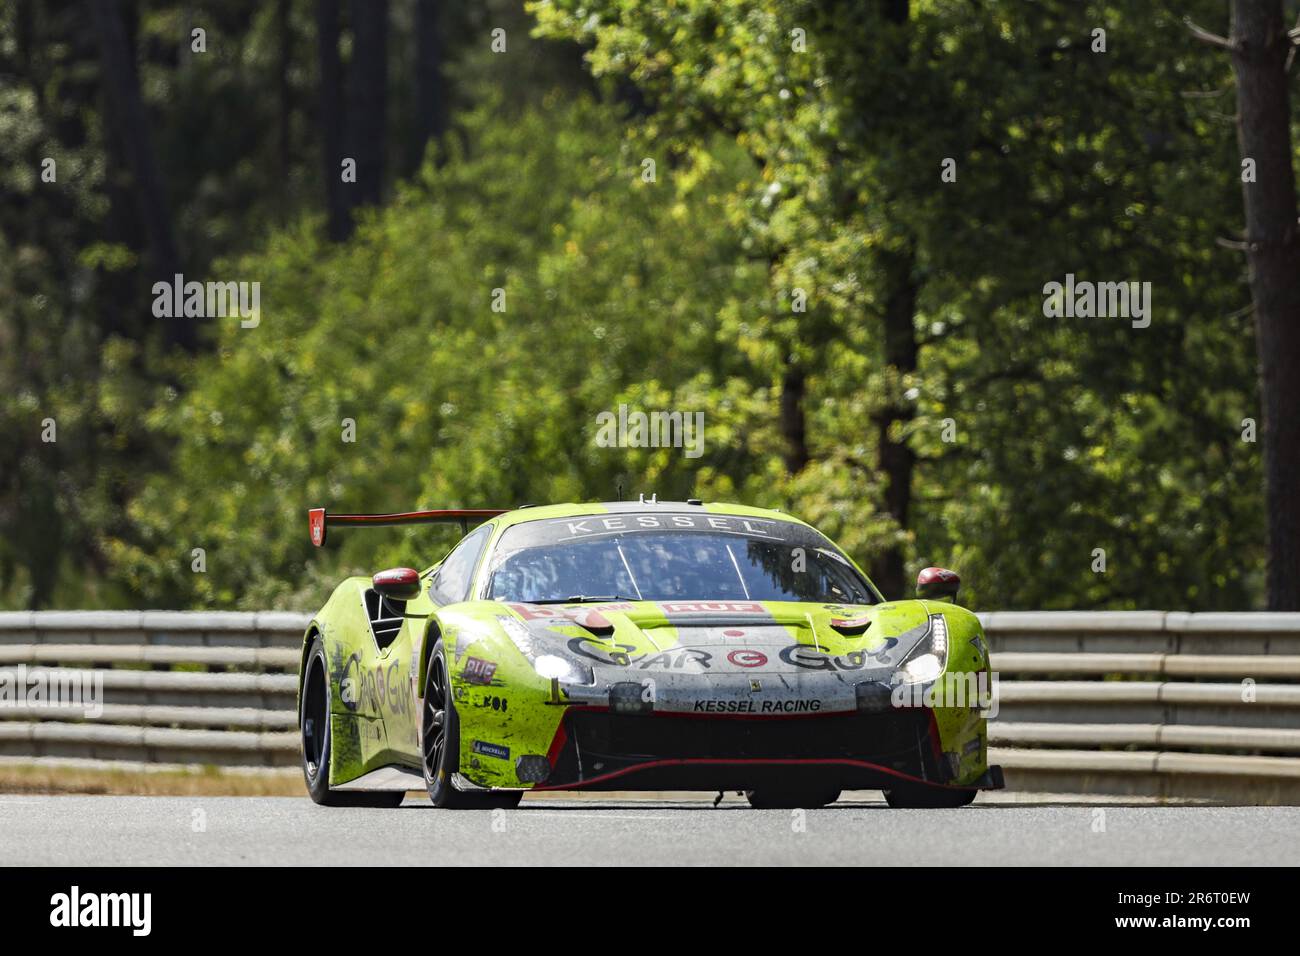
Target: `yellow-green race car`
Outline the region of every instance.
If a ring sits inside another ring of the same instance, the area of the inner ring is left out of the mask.
[[[321,547],[331,527],[448,521],[461,523],[466,535],[441,561],[424,571],[399,567],[342,582],[306,629],[298,687],[304,777],[312,799],[322,805],[397,806],[410,789],[426,789],[436,807],[510,808],[529,790],[740,790],[758,808],[819,807],[834,802],[845,789],[879,789],[894,807],[958,807],[1003,784],[1000,768],[987,765],[986,712],[990,704],[988,647],[977,616],[953,603],[960,582],[953,572],[931,567],[920,574],[916,600],[885,600],[855,563],[812,526],[780,512],[729,504],[642,501],[372,515],[309,513],[311,540]]]

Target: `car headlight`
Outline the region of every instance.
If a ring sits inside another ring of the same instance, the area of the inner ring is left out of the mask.
[[[556,680],[571,684],[589,684],[594,683],[594,675],[590,668],[557,655],[551,654],[545,654],[537,657],[533,662],[534,668],[539,675],[548,680]]]
[[[930,626],[928,634],[917,643],[897,671],[897,678],[904,683],[921,683],[936,680],[945,670],[948,647],[948,639],[946,622],[942,614],[930,615]]]
[[[537,653],[545,644],[534,639],[528,628],[515,618],[500,614],[497,619],[503,630],[540,676],[550,681],[588,685],[594,684],[594,673],[590,667],[557,654]]]

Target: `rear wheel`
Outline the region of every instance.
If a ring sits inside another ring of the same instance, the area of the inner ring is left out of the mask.
[[[406,794],[399,791],[368,792],[331,790],[328,783],[331,751],[330,687],[324,650],[320,638],[316,637],[309,649],[301,699],[300,723],[302,743],[301,751],[303,772],[309,794],[315,803],[326,806],[391,808],[399,806]]]
[[[957,808],[969,805],[975,798],[977,791],[973,789],[905,786],[883,790],[886,801],[890,807],[904,809],[946,809]]]
[[[460,791],[451,782],[458,768],[459,742],[459,724],[452,696],[443,642],[439,638],[432,651],[427,670],[422,717],[422,748],[425,777],[430,798],[435,807],[450,809],[478,809],[515,808],[521,800],[522,791]]]
[[[764,788],[753,790],[745,790],[745,796],[753,809],[817,809],[830,805],[840,798],[839,789],[832,790],[771,788]]]

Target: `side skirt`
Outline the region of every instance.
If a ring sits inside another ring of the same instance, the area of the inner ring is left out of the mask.
[[[337,791],[395,791],[424,790],[426,785],[422,774],[407,767],[389,765],[374,770],[346,783],[331,787]]]

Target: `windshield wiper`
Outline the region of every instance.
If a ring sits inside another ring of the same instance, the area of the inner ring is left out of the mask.
[[[592,603],[600,603],[632,601],[636,599],[619,595],[596,596],[590,595],[574,595],[567,598],[542,599],[524,602],[538,605],[551,604]]]

